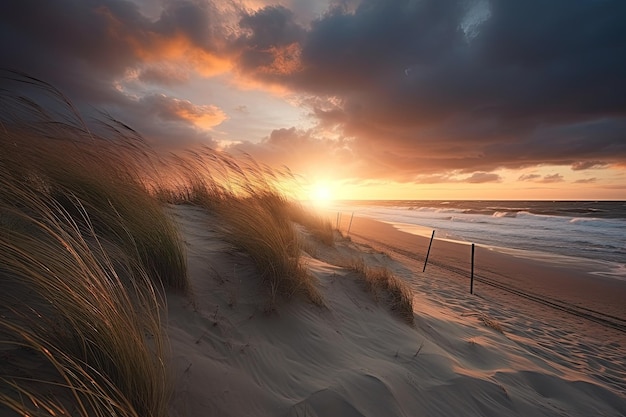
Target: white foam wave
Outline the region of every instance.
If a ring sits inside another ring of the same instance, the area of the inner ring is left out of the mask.
[[[492,216],[492,217],[501,218],[505,218],[503,217],[510,218],[516,218],[517,216],[517,212],[513,211],[496,211]]]

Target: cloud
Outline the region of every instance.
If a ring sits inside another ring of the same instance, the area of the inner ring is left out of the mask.
[[[166,96],[162,94],[153,94],[140,99],[141,104],[157,115],[161,119],[165,121],[184,122],[192,125],[200,129],[209,130],[223,122],[227,117],[225,113],[217,107],[212,105],[196,105],[186,100],[182,100]]]
[[[589,178],[581,179],[574,181],[574,183],[583,184],[588,184],[597,182],[597,178],[593,177],[594,178]]]
[[[195,103],[176,98],[176,88],[192,88],[204,78],[227,74],[243,86],[290,93],[309,116],[306,129],[268,129],[266,140],[238,145],[272,161],[314,169],[305,154],[335,166],[338,175],[391,179],[408,182],[427,180],[499,181],[496,170],[561,164],[576,171],[626,165],[626,83],[623,76],[626,72],[626,25],[622,25],[626,4],[618,0],[529,0],[521,2],[502,0],[387,0],[281,1],[282,6],[268,0],[231,1],[187,0],[165,1],[148,16],[131,0],[4,0],[0,6],[0,37],[0,55],[9,65],[53,84],[84,107],[105,108],[126,123],[159,138],[161,142],[179,143],[182,132],[193,140],[212,140],[206,131],[224,121],[226,114],[216,105]],[[519,181],[564,181],[562,177],[521,177]],[[233,108],[232,102],[220,107]]]
[[[574,171],[586,170],[593,169],[597,169],[606,168],[609,164],[602,161],[590,160],[588,161],[578,161],[572,164],[571,169]]]
[[[522,181],[538,183],[546,183],[544,184],[552,183],[563,182],[564,178],[560,173],[556,173],[554,174],[550,174],[542,176],[538,174],[525,174],[519,177],[517,181]]]
[[[418,2],[364,0],[352,11],[337,6],[311,24],[304,38],[284,36],[291,42],[299,42],[299,65],[292,72],[250,73],[262,80],[281,83],[295,90],[317,96],[335,98],[338,104],[333,110],[312,107],[311,112],[322,124],[333,123],[341,129],[343,136],[354,138],[359,157],[373,159],[390,167],[400,153],[406,161],[419,162],[413,170],[455,170],[491,172],[499,168],[516,168],[550,164],[570,165],[593,158],[613,162],[626,160],[626,147],[622,133],[626,127],[626,86],[620,74],[626,73],[626,57],[619,52],[626,41],[626,31],[618,17],[626,12],[626,5],[615,1],[560,0],[547,5],[537,0],[519,3],[492,1],[472,25],[470,37],[460,23],[469,21],[467,2],[426,0]],[[269,49],[265,56],[273,63]]]
[[[228,20],[227,13],[207,1],[182,1],[164,2],[161,14],[155,19],[147,19],[133,2],[122,0],[60,0],[53,2],[38,0],[6,0],[0,6],[0,36],[12,42],[0,42],[0,54],[5,62],[15,68],[54,85],[69,97],[86,114],[93,113],[94,108],[101,109],[160,143],[172,146],[184,143],[202,142],[212,144],[212,138],[201,132],[219,124],[226,116],[218,107],[210,105],[201,105],[170,97],[173,93],[154,89],[155,86],[172,88],[189,83],[195,75],[210,76],[224,72],[230,68],[230,59],[226,41]],[[148,91],[141,84],[152,86]]]
[[[360,176],[365,174],[366,170],[365,164],[355,157],[348,141],[342,140],[332,140],[317,136],[315,130],[303,130],[292,127],[274,130],[259,143],[246,142],[238,143],[226,148],[230,152],[236,154],[242,152],[251,154],[260,160],[272,166],[282,166],[286,165],[294,172],[307,175],[318,176],[330,176],[336,178],[346,178],[356,173]]]
[[[476,172],[469,177],[465,181],[469,183],[476,184],[486,183],[491,182],[497,182],[501,181],[501,177],[499,175],[492,173],[480,172]]]
[[[541,178],[541,175],[537,174],[523,174],[525,175],[521,175],[518,179],[518,181],[535,181]]]
[[[78,2],[71,0],[58,0],[51,2],[40,0],[6,0],[0,7],[0,35],[12,42],[3,42],[0,49],[5,60],[14,67],[28,72],[60,87],[69,94],[88,98],[99,98],[91,91],[81,94],[84,85],[93,80],[104,80],[91,89],[110,87],[113,80],[123,77],[129,69],[149,65],[148,76],[153,75],[161,65],[177,66],[205,74],[216,74],[229,69],[225,40],[227,30],[223,15],[211,2],[195,1],[166,2],[158,20],[153,21],[142,15],[138,7],[132,1],[118,0],[86,0]],[[161,70],[159,78],[163,79]]]
[[[563,176],[561,174],[557,173],[556,174],[546,175],[538,182],[545,183],[554,183],[563,182],[564,180]]]
[[[173,65],[164,64],[160,65],[148,66],[138,71],[137,79],[145,83],[172,86],[189,83],[190,75],[188,71],[181,70],[181,69]]]
[[[241,33],[233,45],[239,50],[238,58],[239,70],[266,81],[273,81],[278,77],[293,74],[301,69],[300,56],[300,44],[305,37],[306,31],[295,19],[295,15],[288,9],[282,6],[268,6],[251,13],[244,13],[239,21],[239,28]]]
[[[462,183],[477,184],[501,182],[503,178],[499,175],[494,173],[480,172],[475,172],[468,176],[458,175],[461,173],[453,172],[452,173],[442,174],[418,175],[412,182],[419,184],[453,183]]]

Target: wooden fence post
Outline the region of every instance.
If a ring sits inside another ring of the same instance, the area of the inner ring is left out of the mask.
[[[347,231],[347,235],[349,236],[352,223],[354,215],[354,212],[352,212],[351,218],[349,224],[348,230]]]
[[[423,268],[423,272],[425,272],[425,270],[431,249],[435,233],[435,230],[433,230],[432,233],[426,256]]]
[[[470,294],[473,294],[474,280],[474,261],[475,249],[475,245],[476,244],[472,243],[471,248],[471,275],[470,290]]]

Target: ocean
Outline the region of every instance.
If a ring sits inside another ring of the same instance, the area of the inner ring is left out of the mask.
[[[517,256],[563,264],[577,265],[593,270],[592,273],[626,281],[626,201],[439,201],[407,200],[377,201],[350,201],[336,202],[332,210],[368,217],[393,224],[401,230],[429,237],[434,229],[436,238],[480,245]]]

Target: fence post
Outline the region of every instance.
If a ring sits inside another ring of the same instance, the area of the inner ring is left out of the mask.
[[[354,212],[352,212],[351,218],[349,224],[348,230],[347,231],[347,235],[349,236],[352,223],[354,215]]]
[[[470,294],[473,294],[474,278],[474,261],[475,249],[475,245],[476,244],[472,243],[471,248],[471,275],[470,290]]]
[[[429,256],[435,233],[435,230],[433,230],[432,233],[426,256],[423,268],[423,272],[425,272],[425,270]]]
[[[337,214],[336,223],[336,229],[339,230],[341,229],[339,229],[341,214],[340,210]]]

